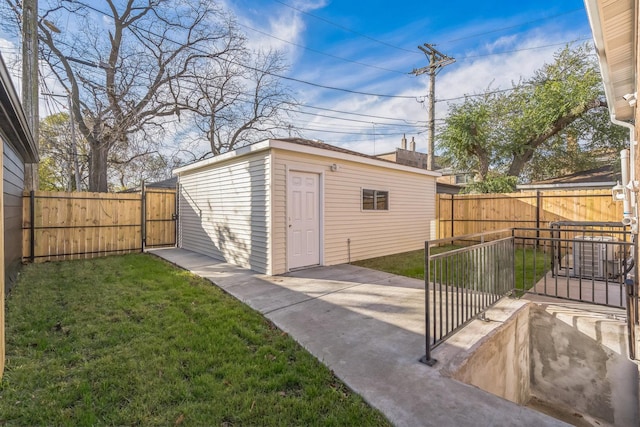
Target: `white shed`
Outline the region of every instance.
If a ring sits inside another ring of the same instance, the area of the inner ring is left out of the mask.
[[[425,240],[435,237],[435,198],[437,173],[398,164],[319,142],[299,139],[271,139],[176,169],[179,187],[178,246],[266,274],[280,274],[294,269],[318,265],[332,265],[423,248]]]

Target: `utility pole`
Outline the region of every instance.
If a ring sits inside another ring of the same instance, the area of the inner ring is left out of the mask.
[[[73,159],[74,171],[75,187],[75,191],[80,191],[80,173],[76,140],[75,129],[75,123],[73,114],[72,101],[72,97],[70,93],[68,96],[68,102],[69,114],[71,137],[71,154]]]
[[[39,147],[39,101],[38,78],[38,30],[37,26],[38,12],[38,0],[23,0],[22,33],[22,102],[28,123],[31,128],[37,151]],[[38,189],[38,164],[25,164],[25,190],[29,191]]]
[[[427,114],[428,118],[427,125],[427,170],[433,170],[434,168],[435,109],[435,75],[445,66],[454,63],[455,59],[444,54],[435,49],[435,44],[424,43],[423,46],[417,46],[429,59],[429,65],[418,69],[414,69],[410,74],[418,75],[425,74],[429,74],[429,91],[427,107]]]

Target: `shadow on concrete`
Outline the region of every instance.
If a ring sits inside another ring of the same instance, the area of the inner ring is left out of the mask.
[[[395,426],[475,426],[479,425],[510,426],[566,425],[557,420],[500,398],[442,375],[439,370],[422,364],[417,361],[424,353],[424,291],[413,284],[390,286],[384,281],[393,281],[391,277],[381,276],[380,283],[370,283],[372,275],[367,280],[361,267],[345,266],[314,268],[281,276],[267,276],[211,259],[199,254],[180,249],[171,248],[150,251],[155,255],[204,277],[259,312],[292,337],[333,371],[342,380],[369,403],[383,412]]]

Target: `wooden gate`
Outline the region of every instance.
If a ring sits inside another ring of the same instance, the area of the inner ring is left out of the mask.
[[[175,246],[176,242],[176,221],[177,217],[176,208],[176,189],[143,188],[144,210],[144,215],[145,219],[143,232],[144,246],[148,248]]]

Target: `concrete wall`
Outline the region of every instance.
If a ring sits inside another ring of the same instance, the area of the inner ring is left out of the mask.
[[[549,403],[563,405],[575,411],[598,418],[614,425],[625,426],[638,425],[639,420],[638,407],[638,387],[639,383],[638,366],[627,358],[627,344],[626,325],[621,321],[613,319],[603,314],[573,309],[556,305],[531,305],[531,394],[538,399]]]
[[[441,363],[440,369],[444,374],[509,400],[532,408],[574,425],[598,425],[633,426],[640,425],[639,402],[639,390],[640,378],[638,366],[627,358],[627,333],[623,310],[588,306],[588,310],[579,308],[579,304],[568,305],[519,301],[528,305],[522,308],[507,298],[488,311],[491,322],[474,321],[441,346],[434,355]]]
[[[511,319],[479,343],[476,348],[472,348],[470,357],[461,365],[453,375],[454,379],[473,385],[498,396],[519,404],[525,404],[529,399],[529,368],[530,356],[529,306],[525,307],[517,311]]]

